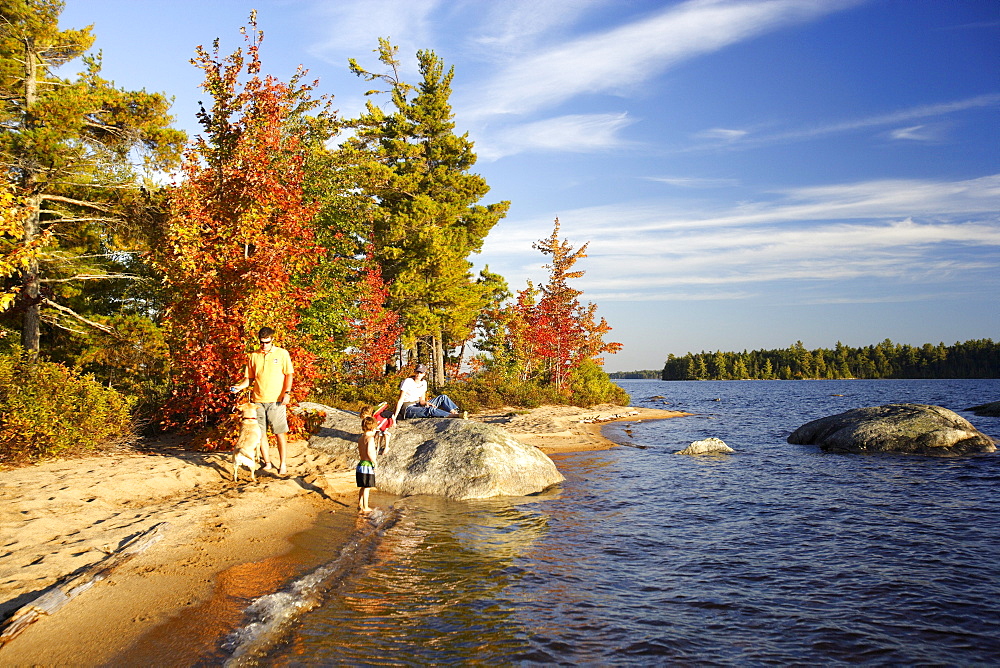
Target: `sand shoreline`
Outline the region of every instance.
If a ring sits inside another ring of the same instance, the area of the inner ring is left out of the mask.
[[[230,481],[229,453],[186,452],[179,442],[165,442],[145,452],[51,462],[37,466],[0,471],[0,529],[3,551],[0,561],[0,618],[4,618],[66,575],[95,562],[126,538],[163,520],[170,523],[161,542],[131,560],[49,617],[44,617],[0,649],[0,665],[49,664],[97,665],[116,661],[184,665],[211,652],[225,632],[239,623],[245,603],[324,561],[349,539],[357,522],[353,474],[349,469],[330,473],[331,460],[301,442],[289,444],[291,473],[286,479],[261,473],[257,483]],[[608,422],[663,419],[684,414],[672,411],[604,406],[587,409],[547,405],[527,412],[511,409],[478,414],[474,419],[503,426],[521,440],[550,453],[609,448],[616,446],[600,432]]]

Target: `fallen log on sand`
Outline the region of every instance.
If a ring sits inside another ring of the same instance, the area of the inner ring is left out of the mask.
[[[124,543],[104,558],[82,569],[80,573],[69,576],[58,582],[51,588],[17,610],[4,624],[0,633],[0,648],[16,637],[43,615],[51,615],[72,599],[88,589],[94,584],[104,579],[116,568],[147,549],[161,539],[169,523],[161,522]]]

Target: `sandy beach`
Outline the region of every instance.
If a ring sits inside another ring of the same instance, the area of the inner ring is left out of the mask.
[[[225,631],[238,624],[246,603],[330,558],[349,538],[358,524],[353,469],[311,449],[305,441],[289,443],[289,475],[282,477],[259,472],[257,482],[231,480],[230,453],[191,452],[176,438],[141,444],[139,448],[106,456],[58,460],[34,466],[0,471],[0,618],[4,619],[68,575],[81,572],[115,551],[123,541],[164,521],[160,540],[63,605],[54,615],[41,617],[0,649],[0,665],[94,665],[110,663],[185,665],[216,650]],[[529,411],[511,408],[474,415],[471,419],[501,425],[521,440],[548,453],[601,449],[616,446],[600,432],[608,422],[662,419],[685,414],[666,410],[599,406],[588,409],[546,405]],[[373,503],[392,502],[375,494]]]

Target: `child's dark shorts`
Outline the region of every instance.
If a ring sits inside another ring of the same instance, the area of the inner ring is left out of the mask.
[[[356,482],[358,488],[372,488],[376,487],[375,480],[375,472],[374,465],[369,460],[362,460],[356,468]]]

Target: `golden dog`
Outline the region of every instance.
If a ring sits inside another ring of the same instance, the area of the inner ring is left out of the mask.
[[[253,403],[245,403],[235,407],[241,414],[241,427],[236,446],[233,452],[233,480],[238,482],[238,471],[240,465],[244,465],[249,469],[251,481],[255,481],[255,472],[259,467],[258,461],[261,457],[261,446],[262,432],[257,421],[257,406]]]

